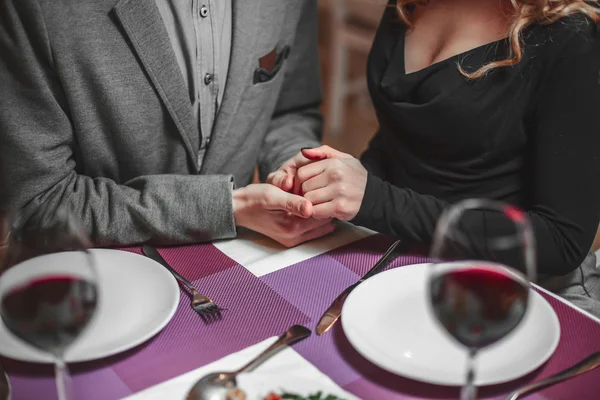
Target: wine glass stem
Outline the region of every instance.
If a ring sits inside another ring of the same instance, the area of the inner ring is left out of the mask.
[[[55,373],[57,392],[58,396],[58,400],[73,400],[72,391],[72,384],[68,369],[62,357],[57,357],[55,361]]]
[[[476,386],[474,385],[475,371],[475,357],[477,352],[476,348],[469,348],[466,382],[461,391],[460,400],[476,400]]]

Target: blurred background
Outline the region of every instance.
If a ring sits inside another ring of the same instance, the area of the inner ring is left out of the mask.
[[[319,48],[321,64],[324,101],[322,109],[325,120],[324,143],[357,157],[364,151],[377,128],[377,122],[367,90],[365,73],[368,53],[377,27],[387,3],[387,0],[319,0]]]

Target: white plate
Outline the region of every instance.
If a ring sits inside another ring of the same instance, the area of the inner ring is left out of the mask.
[[[333,395],[345,400],[358,400],[357,397],[349,393],[334,385],[325,385],[319,381],[291,375],[277,374],[268,374],[256,372],[239,375],[237,379],[238,385],[246,394],[248,400],[261,400],[271,392],[281,395],[284,392],[297,394],[306,397],[317,393],[322,392],[324,398],[328,395]]]
[[[342,324],[348,340],[363,356],[375,364],[391,372],[417,380],[435,384],[456,386],[464,384],[466,369],[466,350],[443,331],[431,315],[426,290],[428,264],[417,264],[383,272],[367,280],[356,288],[347,299],[342,311]],[[504,339],[491,346],[480,351],[476,358],[476,385],[489,385],[511,381],[536,369],[552,355],[558,344],[560,333],[558,318],[550,305],[536,292],[532,290],[528,309],[520,325]]]
[[[177,283],[171,274],[162,266],[149,258],[125,251],[102,249],[91,250],[95,257],[99,282],[99,301],[97,310],[89,326],[66,353],[65,357],[67,362],[77,362],[103,358],[132,348],[144,342],[162,330],[174,314],[178,305],[180,293]],[[45,363],[52,362],[52,358],[42,352],[27,345],[7,330],[4,324],[0,322],[0,355],[23,361]],[[43,264],[47,257],[58,256],[65,257],[64,264],[68,263],[69,252],[47,256],[42,256],[35,259]]]

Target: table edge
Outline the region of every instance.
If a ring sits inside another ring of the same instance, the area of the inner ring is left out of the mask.
[[[600,318],[599,318],[584,310],[578,307],[567,300],[548,290],[534,283],[531,284],[538,290],[548,295],[553,297],[558,300],[575,310],[597,323],[600,324]]]

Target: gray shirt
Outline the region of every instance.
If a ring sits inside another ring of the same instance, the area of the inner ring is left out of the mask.
[[[155,0],[162,17],[185,81],[189,90],[189,94],[201,135],[198,159],[198,168],[201,167],[206,148],[209,143],[216,115],[222,100],[229,66],[232,37],[232,9],[231,0]]]

